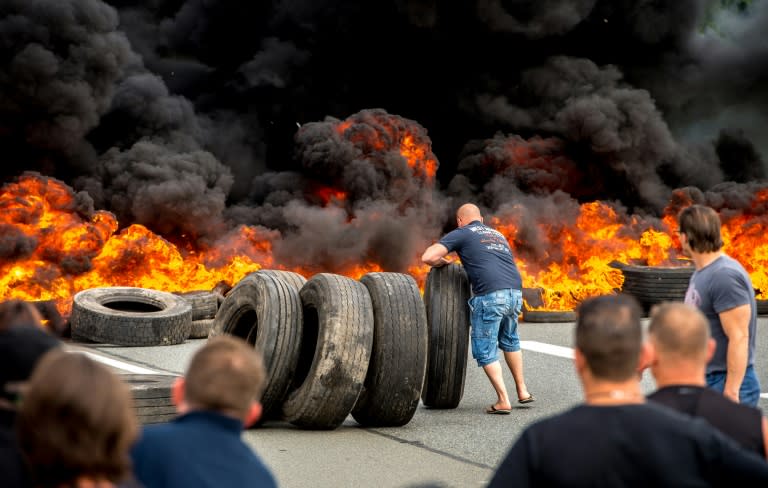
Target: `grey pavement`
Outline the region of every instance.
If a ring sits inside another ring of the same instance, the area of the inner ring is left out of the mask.
[[[350,416],[338,429],[331,431],[306,431],[285,422],[269,422],[245,432],[244,438],[271,468],[281,487],[339,488],[364,486],[393,487],[477,487],[485,485],[508,449],[526,426],[542,418],[568,409],[581,401],[581,392],[570,358],[524,349],[526,381],[537,402],[514,408],[511,415],[486,415],[483,410],[496,399],[483,371],[469,358],[464,395],[457,409],[433,410],[420,405],[412,420],[404,426],[393,428],[362,428]],[[181,345],[156,347],[121,347],[98,344],[76,345],[133,365],[166,373],[182,374],[194,352],[206,340],[191,340]],[[520,323],[521,340],[569,348],[572,347],[573,323]],[[759,318],[756,370],[764,391],[768,392],[768,319]],[[653,391],[654,385],[647,373],[641,381],[644,391]],[[505,371],[507,386],[514,398],[514,388],[509,371]],[[764,411],[768,405],[768,398],[762,398],[759,405]]]

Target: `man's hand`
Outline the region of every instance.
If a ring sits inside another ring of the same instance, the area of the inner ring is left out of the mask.
[[[452,263],[452,260],[449,259],[445,257],[441,258],[440,257],[440,261],[436,264],[433,264],[432,267],[441,267]]]
[[[443,244],[435,243],[425,250],[422,256],[422,260],[424,263],[434,267],[441,267],[452,262],[445,257],[448,253],[448,249]]]
[[[738,390],[734,391],[730,390],[724,390],[723,395],[736,403],[740,403],[739,392]]]

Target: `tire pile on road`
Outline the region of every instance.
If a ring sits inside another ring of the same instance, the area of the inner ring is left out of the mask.
[[[308,279],[294,272],[262,269],[246,276],[221,299],[208,292],[174,294],[139,288],[117,287],[88,289],[76,295],[70,320],[73,339],[134,346],[179,344],[189,337],[225,334],[239,336],[262,351],[269,378],[262,398],[264,410],[263,421],[282,419],[304,429],[336,429],[350,414],[359,424],[367,426],[401,426],[410,422],[420,402],[431,408],[456,408],[463,395],[469,339],[468,282],[463,267],[453,264],[429,271],[423,299],[417,284],[411,275],[385,272],[369,273],[358,279],[322,272]],[[162,407],[156,402],[140,401],[141,408]],[[164,409],[161,417],[155,416],[154,421],[168,420]]]

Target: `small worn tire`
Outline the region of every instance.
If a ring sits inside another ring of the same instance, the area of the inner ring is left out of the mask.
[[[398,273],[376,272],[365,275],[359,279],[367,288],[372,300],[374,320],[374,335],[372,353],[363,389],[351,413],[356,422],[366,426],[403,426],[411,420],[419,404],[426,369],[427,351],[427,325],[425,309],[417,283],[411,275]]]
[[[424,385],[422,391],[422,401],[426,407],[446,409],[457,408],[463,395],[467,364],[470,325],[468,301],[470,297],[469,283],[464,268],[457,264],[450,264],[445,266],[432,268],[427,276],[424,295],[428,328],[428,360]]]
[[[214,323],[214,319],[204,319],[200,320],[194,320],[191,322],[189,338],[192,339],[200,339],[207,338],[212,330]]]
[[[174,293],[189,302],[192,308],[192,321],[204,320],[207,319],[213,319],[218,309],[219,304],[217,294],[206,290],[197,290],[193,291]]]
[[[73,339],[129,346],[148,346],[180,344],[189,336],[191,324],[191,307],[187,301],[174,294],[151,289],[130,287],[106,287],[83,290],[74,296],[72,312],[70,318]],[[130,309],[118,309],[109,307],[110,304],[131,305]],[[139,310],[143,308],[153,310]]]
[[[153,374],[121,374],[121,378],[128,386],[132,394],[134,411],[138,420],[142,424],[149,424],[166,422],[176,417],[176,408],[172,400],[172,386],[177,376]]]
[[[300,294],[303,307],[304,324],[299,357],[299,363],[291,390],[283,406],[283,418],[296,426],[307,429],[336,429],[350,413],[362,389],[371,355],[374,321],[371,298],[365,286],[354,279],[329,273],[320,273],[315,275],[303,286]]]

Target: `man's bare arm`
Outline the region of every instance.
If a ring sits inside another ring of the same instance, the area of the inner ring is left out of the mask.
[[[445,257],[448,253],[448,249],[443,245],[439,243],[435,243],[426,249],[421,258],[424,263],[434,267],[441,267],[452,262]]]
[[[728,338],[727,355],[727,370],[724,391],[724,395],[738,403],[739,399],[739,391],[747,368],[748,356],[749,323],[751,316],[751,309],[748,303],[723,312],[719,313],[720,320],[725,334]]]

